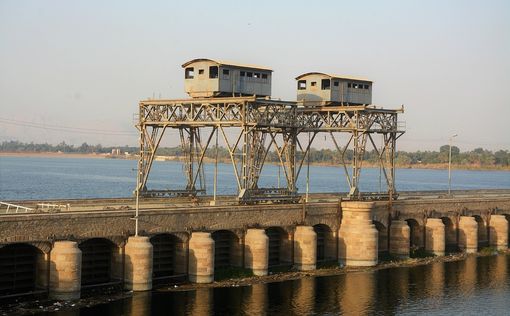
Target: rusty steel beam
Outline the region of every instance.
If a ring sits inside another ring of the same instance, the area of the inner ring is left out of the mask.
[[[184,168],[187,184],[184,190],[167,191],[170,196],[175,191],[180,195],[193,196],[206,190],[203,178],[203,158],[213,136],[220,134],[229,152],[238,188],[239,200],[246,203],[265,201],[296,202],[298,196],[296,182],[303,164],[317,133],[326,133],[330,134],[341,160],[350,190],[349,197],[353,199],[362,199],[364,195],[359,192],[359,180],[367,144],[371,144],[377,152],[387,187],[386,195],[395,196],[394,171],[394,161],[396,141],[404,132],[398,125],[397,117],[404,109],[392,110],[382,109],[371,106],[328,106],[306,107],[293,102],[251,97],[224,97],[180,100],[147,100],[139,102],[139,119],[137,126],[140,132],[140,156],[138,166],[139,178],[137,189],[142,196],[150,196],[151,192],[146,186],[155,155],[165,131],[170,128],[179,130],[181,137],[181,145],[185,154]],[[286,186],[281,188],[259,188],[258,184],[267,155],[272,148],[278,156],[279,168],[283,169]],[[226,128],[236,128],[240,131],[234,142],[228,140]],[[341,146],[333,133],[345,133],[350,136],[349,141]],[[345,159],[345,153],[351,147],[355,156],[350,164],[351,174]],[[303,147],[298,139],[298,135],[308,133],[314,135]],[[382,134],[383,149],[378,149],[372,136],[376,134]],[[206,141],[202,144],[201,133],[204,127],[212,129]],[[158,190],[158,196],[162,195],[163,190]],[[199,187],[195,187],[198,179]]]

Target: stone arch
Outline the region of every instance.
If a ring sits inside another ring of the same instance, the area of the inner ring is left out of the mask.
[[[485,221],[481,216],[477,215],[473,215],[478,225],[478,248],[486,247],[489,245],[488,234],[488,229],[487,225]]]
[[[237,235],[233,232],[229,230],[217,230],[212,233],[211,236],[215,243],[215,249],[214,264],[215,270],[219,270],[224,269],[231,267],[237,267],[242,266],[242,245]]]
[[[51,242],[45,241],[33,241],[35,242],[30,242],[29,244],[39,249],[42,253],[47,254],[51,251],[52,247],[52,246]]]
[[[0,244],[0,248],[7,246],[11,244],[27,244],[35,247],[42,252],[42,253],[47,254],[51,251],[52,247],[52,243],[48,241],[27,241],[31,239],[25,239],[25,238],[18,241],[12,240],[4,244]]]
[[[378,252],[381,253],[386,253],[388,250],[388,230],[386,226],[382,223],[378,221],[374,220],[373,219],[373,224],[374,224],[378,232]]]
[[[335,260],[336,258],[336,251],[337,245],[335,236],[332,230],[328,225],[322,224],[315,224],[313,228],[317,236],[317,252],[316,259],[318,263]]]
[[[410,230],[410,248],[413,249],[424,248],[425,244],[424,243],[424,229],[423,225],[420,225],[416,219],[407,219],[405,220],[409,226]]]
[[[273,226],[265,229],[266,234],[269,240],[269,247],[268,268],[291,264],[292,262],[291,255],[292,257],[292,244],[288,233],[284,229],[280,227]]]
[[[162,283],[180,274],[185,273],[186,269],[186,243],[177,236],[173,234],[165,233],[155,234],[149,239],[153,247],[153,282],[158,283]]]
[[[119,267],[119,262],[123,262],[117,258],[117,245],[109,239],[105,238],[92,238],[81,241],[78,246],[82,252],[82,261],[81,282],[82,286],[91,286],[111,282],[116,277],[118,278],[121,273],[121,267]]]
[[[457,237],[457,231],[456,226],[454,222],[451,218],[444,216],[446,217],[441,217],[441,219],[445,227],[445,249],[450,252],[459,250],[458,246]]]
[[[47,255],[37,247],[28,243],[11,243],[0,248],[0,296],[30,292],[39,289],[44,289],[47,285],[47,266],[46,262]]]
[[[128,239],[124,236],[104,235],[104,232],[97,232],[91,231],[93,232],[89,232],[82,234],[75,239],[78,239],[78,244],[80,244],[86,241],[93,239],[102,239],[110,241],[115,246],[120,248],[124,246]]]

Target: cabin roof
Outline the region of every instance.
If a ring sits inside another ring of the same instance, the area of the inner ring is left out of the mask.
[[[209,61],[219,64],[217,65],[231,66],[239,68],[246,68],[263,70],[270,71],[272,72],[273,70],[267,67],[256,65],[248,64],[244,64],[233,62],[221,60],[215,60],[204,58],[199,58],[188,61],[181,66],[184,68],[193,63],[201,61]]]
[[[309,72],[298,76],[294,79],[298,80],[309,75],[319,74],[320,75],[324,75],[329,77],[333,79],[343,79],[359,81],[368,82],[372,83],[373,81],[368,79],[356,77],[349,76],[343,75],[330,74],[326,73],[318,72]]]

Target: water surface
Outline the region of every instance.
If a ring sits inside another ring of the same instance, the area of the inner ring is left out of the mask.
[[[0,157],[0,200],[45,199],[87,198],[131,197],[136,183],[136,173],[137,161],[117,159],[24,157]],[[448,176],[447,170],[418,169],[396,169],[396,186],[398,191],[432,190],[447,190]],[[510,189],[510,171],[476,171],[454,170],[452,174],[452,189]],[[155,161],[149,178],[148,187],[152,189],[182,189],[185,185],[182,163],[172,161]],[[348,188],[342,167],[310,166],[310,192],[347,192]],[[238,194],[232,166],[228,164],[218,164],[218,194]],[[381,189],[385,191],[384,180],[380,181],[380,172],[378,168],[364,168],[361,174],[361,190],[375,192]],[[265,165],[260,180],[260,187],[277,187],[279,178],[281,185],[285,184],[283,172],[276,165]],[[212,194],[214,171],[214,164],[205,164],[205,172],[208,194]],[[302,171],[297,184],[300,193],[304,193],[306,189],[306,165]]]
[[[296,280],[240,287],[222,288],[203,288],[191,291],[175,292],[156,291],[144,293],[137,293],[132,297],[92,307],[78,309],[74,311],[46,313],[40,315],[66,316],[71,315],[131,315],[135,316],[152,315],[425,315],[508,315],[510,308],[510,256],[500,255],[488,257],[469,257],[465,260],[412,267],[401,267],[368,272],[353,272],[335,276],[311,277]]]

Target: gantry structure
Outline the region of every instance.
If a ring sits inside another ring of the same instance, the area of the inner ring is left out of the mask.
[[[296,184],[304,164],[308,161],[310,149],[318,134],[323,133],[329,135],[337,151],[350,190],[347,197],[354,200],[372,198],[395,199],[395,154],[396,140],[405,132],[399,126],[397,117],[404,109],[393,110],[381,109],[370,106],[305,106],[296,102],[284,101],[253,97],[224,97],[220,98],[196,98],[180,100],[146,100],[140,102],[137,126],[140,134],[140,149],[136,193],[143,197],[166,196],[193,196],[206,193],[204,174],[204,159],[208,149],[218,148],[218,138],[222,139],[229,154],[238,189],[238,198],[241,203],[274,202],[297,202],[300,198]],[[158,146],[169,128],[178,130],[184,157],[183,164],[187,187],[176,190],[152,190],[146,187]],[[386,183],[387,191],[375,193],[360,192],[360,174],[367,145],[377,152]],[[278,165],[283,171],[285,185],[276,188],[260,187],[258,182],[269,151],[274,151],[278,157]],[[348,135],[346,143],[340,143],[337,133]],[[348,149],[353,149],[353,158],[348,162],[345,155]],[[382,146],[378,147],[374,138],[378,134],[382,135]]]

